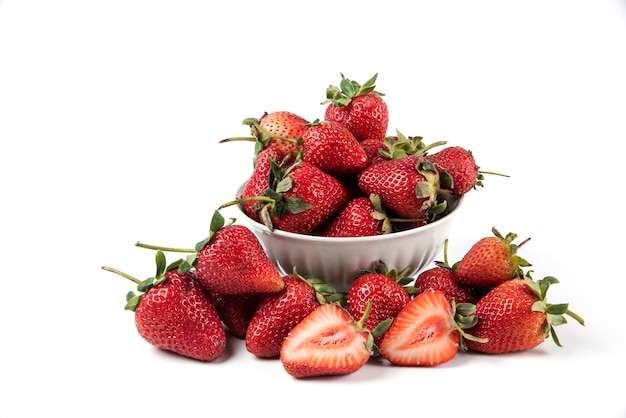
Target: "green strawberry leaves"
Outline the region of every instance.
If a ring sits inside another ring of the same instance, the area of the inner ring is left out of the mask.
[[[345,78],[343,74],[340,74],[342,78],[339,87],[331,85],[327,88],[326,93],[327,99],[320,104],[326,104],[331,103],[336,106],[347,106],[355,98],[372,92],[376,92],[379,96],[384,96],[384,94],[376,91],[375,90],[375,84],[378,74],[376,73],[373,77],[368,80],[362,85],[355,81]]]

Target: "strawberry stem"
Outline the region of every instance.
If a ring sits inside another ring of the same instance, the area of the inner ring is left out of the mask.
[[[135,246],[142,248],[155,250],[159,250],[169,252],[194,253],[198,251],[195,249],[179,248],[160,246],[142,243],[138,241],[139,242],[136,242]]]
[[[102,269],[111,272],[115,273],[130,280],[131,281],[139,285],[142,281],[119,270],[107,266],[103,266]]]

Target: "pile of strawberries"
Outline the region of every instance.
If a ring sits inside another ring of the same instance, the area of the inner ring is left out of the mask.
[[[447,197],[458,198],[478,186],[482,186],[483,175],[470,151],[460,146],[449,146],[429,154],[434,147],[446,145],[444,141],[426,145],[420,136],[407,137],[399,131],[388,137],[389,111],[381,93],[375,91],[376,75],[362,85],[342,76],[340,86],[330,86],[326,92],[324,119],[311,121],[289,111],[279,111],[263,114],[261,118],[248,118],[243,122],[251,128],[251,136],[227,138],[220,142],[244,140],[255,141],[254,169],[239,199],[224,204],[221,208],[239,203],[249,217],[263,223],[269,228],[304,234],[314,234],[330,237],[347,237],[379,235],[421,226],[446,215]]]
[[[240,197],[219,207],[212,216],[209,235],[190,248],[163,247],[137,242],[138,247],[155,250],[156,274],[143,281],[111,267],[102,267],[136,282],[138,293],[128,292],[126,309],[134,311],[136,327],[141,337],[155,346],[196,360],[211,361],[221,357],[227,346],[227,333],[245,341],[246,350],[257,357],[279,359],[287,373],[298,378],[352,373],[376,359],[404,366],[432,366],[447,362],[461,350],[495,354],[532,349],[550,337],[560,346],[554,327],[566,323],[565,314],[584,324],[583,319],[563,304],[549,304],[545,298],[550,285],[558,282],[553,276],[534,281],[528,269],[531,265],[517,253],[526,240],[516,245],[517,234],[502,235],[498,230],[476,242],[457,263],[449,264],[446,245],[444,259],[413,277],[381,261],[363,268],[346,293],[338,292],[320,279],[300,276],[295,265],[291,274],[281,274],[269,258],[252,230],[220,215],[221,208],[238,203],[250,217],[279,230],[332,237],[379,235],[427,224],[446,214],[447,197],[465,194],[482,183],[482,176],[470,152],[460,147],[448,147],[429,155],[435,145],[425,146],[421,137],[387,136],[388,110],[381,94],[374,90],[375,76],[362,85],[342,77],[340,87],[328,87],[324,120],[311,123],[290,112],[266,113],[259,119],[246,119],[253,136],[224,139],[255,141],[254,170]],[[165,252],[187,254],[168,265]]]

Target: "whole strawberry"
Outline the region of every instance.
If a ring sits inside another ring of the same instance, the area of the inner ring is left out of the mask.
[[[483,185],[482,181],[483,177],[479,170],[471,151],[459,146],[451,146],[429,155],[425,157],[436,166],[439,171],[447,173],[450,177],[450,183],[449,188],[455,195],[463,195],[475,188]]]
[[[328,104],[325,111],[325,120],[338,122],[346,126],[353,134],[359,142],[371,138],[383,139],[387,131],[389,120],[389,114],[387,105],[382,97],[382,93],[375,91],[376,74],[362,85],[341,75],[340,87],[330,85],[326,91],[327,100],[321,104]]]
[[[210,296],[221,320],[224,325],[230,334],[238,338],[244,338],[250,322],[260,302],[266,294],[264,293],[250,293],[246,294],[215,294]]]
[[[340,175],[352,173],[357,173],[367,166],[368,162],[367,155],[357,140],[347,127],[337,122],[329,121],[317,121],[309,125],[302,137],[302,159],[307,162],[312,164],[324,171],[333,175]]]
[[[183,356],[203,361],[211,361],[221,357],[226,347],[226,336],[222,323],[212,302],[198,281],[194,271],[190,270],[183,274],[178,271],[179,261],[166,267],[165,255],[159,250],[156,255],[157,272],[154,277],[141,281],[109,267],[102,268],[122,275],[138,284],[137,290],[143,292],[138,295],[131,291],[127,296],[126,310],[135,311],[135,322],[138,333],[145,340],[156,347],[179,354]]]
[[[268,293],[280,291],[285,286],[282,276],[268,257],[256,235],[246,226],[231,223],[225,224],[224,219],[218,211],[216,211],[211,222],[209,237],[196,245],[197,252],[196,260],[192,262],[195,266],[200,281],[211,294],[235,294]]]
[[[237,199],[223,204],[219,209],[235,204],[242,204],[248,202],[259,202],[259,213],[260,221],[271,230],[278,229],[289,232],[304,234],[309,234],[317,231],[349,202],[350,194],[346,187],[334,177],[315,166],[304,161],[298,161],[285,167],[276,167],[270,170],[270,186],[261,195]]]
[[[315,280],[307,280],[294,271],[292,274],[284,276],[285,286],[283,290],[275,293],[266,295],[260,302],[248,325],[245,341],[247,350],[258,357],[267,358],[278,357],[284,340],[293,327],[319,306],[323,298],[323,290],[328,291],[329,287]]]
[[[373,195],[368,198],[361,196],[353,199],[343,208],[339,214],[334,217],[329,225],[324,230],[322,235],[328,237],[353,237],[372,236],[386,234],[392,232],[391,220],[386,215],[378,196]]]
[[[518,245],[513,242],[518,236],[513,233],[509,233],[504,237],[495,227],[491,229],[494,236],[484,237],[475,243],[454,267],[454,271],[457,279],[462,285],[473,287],[491,287],[496,286],[505,281],[522,275],[522,268],[531,265],[517,254],[518,249],[531,238],[527,239]]]
[[[378,326],[387,321],[393,320],[396,316],[410,301],[414,288],[403,286],[411,280],[395,269],[388,270],[382,262],[376,265],[374,271],[368,271],[356,278],[350,287],[347,296],[347,304],[348,312],[354,317],[362,317],[368,307],[368,303],[371,303],[371,309],[364,324],[365,328],[371,330],[374,334],[374,342],[377,346],[382,340],[385,334],[385,329],[374,332]]]
[[[261,151],[257,156],[255,164],[252,172],[242,191],[241,197],[244,199],[261,195],[269,186],[270,171],[274,165],[279,167],[284,163],[290,161],[290,158],[286,158],[287,154],[279,147],[270,147]],[[244,201],[241,205],[244,212],[249,217],[260,222],[259,213],[261,205],[257,202],[253,200],[251,201]]]
[[[420,293],[429,290],[440,290],[450,300],[454,300],[456,304],[465,303],[475,304],[478,300],[478,296],[474,288],[462,285],[457,279],[454,270],[448,263],[448,239],[444,244],[444,261],[435,261],[435,266],[425,270],[419,273],[415,280],[414,285]]]
[[[400,217],[409,219],[420,218],[432,220],[445,210],[446,204],[439,201],[439,175],[434,166],[419,155],[413,155],[402,158],[390,160],[369,166],[358,174],[358,186],[366,195],[374,194],[379,195],[383,205],[394,212]]]
[[[277,111],[269,113],[265,112],[260,118],[247,118],[241,123],[250,126],[251,137],[234,137],[221,140],[220,143],[238,141],[255,141],[255,156],[259,154],[265,149],[276,148],[286,155],[292,154],[300,151],[301,147],[298,140],[306,130],[306,126],[309,122],[304,118],[294,113],[287,111]]]
[[[551,336],[557,345],[561,346],[555,331],[554,327],[567,322],[564,315],[568,315],[584,326],[584,321],[581,317],[569,310],[568,304],[550,304],[546,302],[546,296],[549,286],[559,282],[553,276],[546,277],[542,280],[534,281],[528,273],[522,278],[517,278],[504,282],[491,290],[477,302],[475,314],[477,323],[467,331],[476,337],[487,340],[484,342],[466,341],[467,348],[474,351],[493,354],[512,352],[532,349]]]

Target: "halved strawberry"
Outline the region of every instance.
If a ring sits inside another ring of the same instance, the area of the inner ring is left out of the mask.
[[[333,303],[322,304],[295,326],[284,340],[280,353],[280,359],[287,373],[297,378],[330,375],[346,375],[357,371],[370,359],[372,339],[371,335],[362,325],[363,317],[357,323],[345,309]]]
[[[473,337],[463,332],[463,328],[469,328],[475,323],[475,319],[472,315],[475,308],[473,304],[462,304],[456,305],[450,302],[443,292],[436,290],[428,290],[414,297],[396,317],[379,347],[381,355],[393,364],[407,366],[433,366],[449,361],[457,354],[460,346],[464,348],[462,337],[472,339]]]

